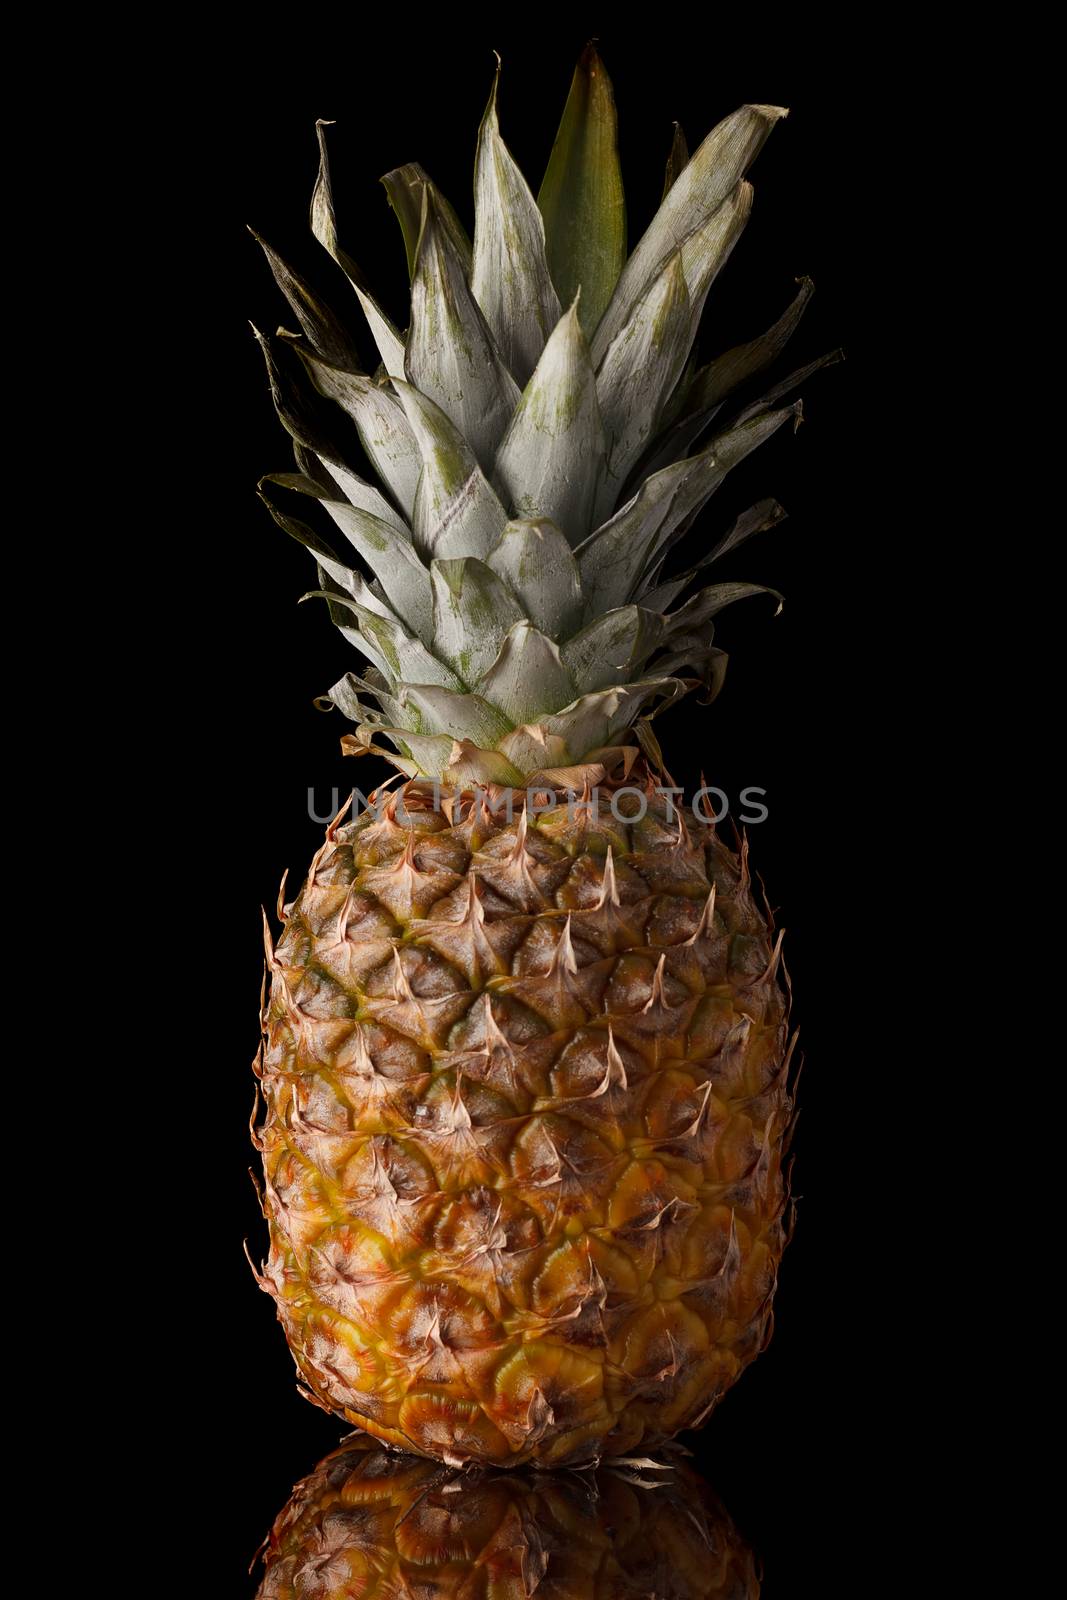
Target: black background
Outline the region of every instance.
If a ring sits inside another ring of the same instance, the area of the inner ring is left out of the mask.
[[[876,710],[885,647],[876,598],[888,559],[870,488],[880,463],[874,412],[884,393],[884,350],[869,303],[880,248],[872,204],[886,184],[868,117],[841,92],[840,41],[808,34],[691,48],[588,17],[536,32],[469,22],[462,37],[430,31],[398,10],[394,47],[363,41],[355,27],[305,53],[282,37],[261,55],[198,63],[176,119],[154,131],[173,166],[183,287],[166,317],[178,410],[171,509],[186,535],[171,577],[187,593],[168,742],[180,781],[189,907],[177,1023],[174,1173],[182,1194],[178,1278],[166,1291],[185,1432],[220,1488],[203,1544],[210,1594],[252,1595],[244,1568],[291,1486],[345,1430],[299,1398],[283,1337],[240,1252],[244,1237],[259,1257],[266,1237],[246,1168],[261,961],[259,905],[273,906],[284,868],[295,891],[322,831],[306,814],[309,785],[327,809],[331,787],[369,789],[386,768],[339,757],[341,722],[311,704],[353,661],[319,603],[296,604],[315,577],[310,557],[276,528],[253,494],[259,475],[293,465],[249,326],[292,321],[244,224],[252,224],[321,287],[343,299],[343,282],[307,231],[307,206],[316,168],[315,117],[336,118],[330,146],[342,237],[402,327],[407,276],[400,232],[376,179],[393,165],[419,159],[470,226],[473,144],[498,49],[502,54],[501,129],[536,191],[581,44],[595,32],[618,99],[631,247],[654,212],[675,118],[694,147],[713,124],[745,99],[791,106],[755,164],[753,219],[711,295],[700,346],[707,355],[760,332],[779,315],[805,272],[817,291],[780,372],[840,345],[848,359],[806,383],[804,425],[779,434],[731,475],[697,525],[707,539],[764,494],[780,498],[791,518],[731,557],[721,576],[763,580],[786,592],[784,614],[755,599],[724,613],[717,640],[732,656],[723,694],[711,709],[684,702],[656,724],[677,783],[765,787],[770,819],[751,829],[752,858],[785,927],[805,1064],[797,1145],[798,1230],[781,1272],[775,1340],[698,1435],[685,1441],[765,1564],[765,1597],[854,1594],[856,1564],[869,1561],[887,1512],[882,1463],[893,1420],[899,1358],[893,1274],[877,1268],[878,1159],[889,1074],[879,997],[892,977],[873,957],[886,869],[872,842],[886,752]]]

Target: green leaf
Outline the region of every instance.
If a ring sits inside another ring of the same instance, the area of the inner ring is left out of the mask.
[[[424,210],[411,297],[411,318],[406,351],[406,375],[415,386],[442,409],[468,441],[479,461],[488,469],[518,403],[520,391],[501,358],[486,320],[471,292],[462,260],[442,220],[437,198],[431,185],[423,189]]]
[[[537,202],[545,222],[548,264],[562,304],[571,305],[578,291],[582,291],[581,318],[586,337],[591,337],[609,303],[623,267],[626,253],[625,201],[617,145],[617,120],[611,82],[592,42],[581,54]]]
[[[433,561],[430,568],[433,602],[433,636],[435,649],[467,685],[473,685],[497,657],[509,627],[523,618],[520,606],[499,577],[482,561],[470,557]]]
[[[416,546],[427,562],[434,558],[473,556],[483,559],[497,542],[507,521],[506,512],[485,477],[464,437],[436,404],[411,384],[394,380],[394,386],[406,415],[422,462],[412,521]]]
[[[391,205],[399,220],[403,235],[410,279],[414,279],[421,224],[424,187],[432,184],[429,176],[420,164],[410,163],[389,172],[381,180]],[[470,275],[472,250],[470,241],[452,206],[435,188],[441,222],[462,262],[465,274]]]
[[[636,605],[629,605],[611,611],[598,618],[567,642],[562,651],[562,658],[579,690],[584,693],[634,681],[664,636],[664,619],[653,612]]]
[[[507,367],[521,386],[526,384],[562,311],[546,262],[544,222],[524,178],[500,136],[496,106],[499,77],[498,67],[489,103],[480,130],[475,173],[475,229],[471,286]]]
[[[672,143],[666,166],[662,199],[666,196],[691,158],[684,132],[680,124],[675,121]]]
[[[519,403],[496,460],[492,479],[513,516],[525,519],[543,517],[554,521],[573,546],[583,541],[591,526],[606,448],[597,400],[596,385],[587,343],[579,324],[576,301],[552,334]]]
[[[671,187],[648,229],[623,268],[610,303],[592,341],[593,362],[598,368],[607,350],[666,258],[709,219],[736,187],[777,121],[787,113],[781,107],[743,106],[712,130]]]
[[[508,633],[493,664],[478,680],[477,689],[480,695],[503,713],[510,727],[537,720],[545,713],[554,712],[573,701],[575,686],[562,660],[557,645],[525,619],[515,623]]]
[[[582,610],[582,596],[577,564],[572,550],[556,524],[546,519],[520,520],[508,522],[495,547],[488,553],[487,562],[517,598],[526,616],[543,632],[556,639],[567,637],[579,623]]]

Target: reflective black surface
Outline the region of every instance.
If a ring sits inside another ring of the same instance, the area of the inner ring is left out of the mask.
[[[388,1452],[361,1434],[331,1454],[298,1487],[274,1526],[264,1551],[260,1600],[346,1600],[355,1595],[384,1600],[415,1593],[423,1600],[527,1600],[534,1594],[546,1600],[754,1600],[760,1594],[759,1561],[710,1487],[676,1451],[580,1473],[456,1473],[430,1462]]]

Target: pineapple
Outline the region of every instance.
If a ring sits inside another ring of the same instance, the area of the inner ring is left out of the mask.
[[[278,523],[312,551],[331,618],[363,658],[325,697],[354,724],[346,750],[386,753],[399,772],[370,808],[335,819],[267,957],[271,984],[256,1070],[265,1111],[253,1134],[262,1155],[271,1249],[258,1281],[274,1300],[308,1399],[393,1446],[458,1466],[580,1465],[645,1449],[703,1421],[770,1336],[772,1295],[788,1229],[784,1158],[793,1119],[781,940],[753,893],[745,845],[736,853],[668,790],[652,717],[690,689],[718,692],[725,658],[712,644],[714,615],[760,585],[704,581],[714,561],[785,514],[772,500],[755,505],[687,568],[675,549],[729,469],[800,411],[777,403],[810,367],[742,406],[729,396],[777,357],[812,292],[808,280],[770,331],[700,366],[691,354],[706,295],[744,228],[752,202],[745,172],[784,111],[746,105],[715,128],[691,157],[676,139],[660,210],[628,260],[611,85],[592,46],[581,57],[537,202],[500,137],[495,82],[477,142],[474,243],[422,167],[401,167],[383,180],[408,245],[412,305],[407,333],[396,330],[338,237],[323,123],[311,227],[344,273],[382,359],[376,374],[362,371],[347,321],[266,245],[267,259],[301,329],[260,337],[277,411],[294,442],[297,470],[270,475],[260,489]],[[292,514],[297,495],[317,504],[343,542]],[[359,444],[377,481],[357,472]]]
[[[351,1595],[441,1600],[596,1600],[638,1600],[654,1594],[661,1600],[755,1600],[761,1590],[754,1557],[707,1486],[683,1464],[626,1463],[585,1476],[489,1472],[460,1478],[423,1461],[399,1458],[359,1436],[346,1441],[297,1486],[264,1545],[265,1574],[256,1600],[338,1600]]]

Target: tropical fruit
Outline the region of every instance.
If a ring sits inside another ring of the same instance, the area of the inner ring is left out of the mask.
[[[293,437],[298,471],[273,474],[261,488],[278,522],[313,551],[332,619],[369,664],[343,676],[326,698],[355,724],[346,749],[387,753],[405,782],[331,828],[273,946],[258,1074],[266,1111],[258,1128],[271,1242],[260,1284],[273,1296],[308,1397],[397,1447],[456,1463],[576,1465],[647,1447],[701,1421],[765,1342],[786,1230],[783,1160],[792,1116],[781,944],[752,891],[747,861],[669,790],[652,716],[690,689],[718,692],[725,658],[712,644],[713,616],[760,585],[706,581],[708,566],[783,514],[761,501],[702,555],[681,542],[728,469],[799,410],[774,404],[807,368],[752,400],[743,387],[779,353],[811,291],[808,282],[771,332],[698,366],[691,354],[706,294],[743,228],[752,200],[744,173],[782,111],[747,105],[713,130],[690,160],[676,142],[661,210],[627,260],[611,86],[591,48],[581,59],[537,203],[500,138],[494,89],[477,144],[474,244],[421,167],[400,168],[384,180],[408,244],[412,282],[410,327],[397,331],[339,241],[323,128],[312,219],[382,357],[373,376],[362,370],[351,325],[268,247],[268,258],[302,331],[262,340],[278,414]],[[348,555],[290,509],[300,494],[348,540]],[[360,448],[379,481],[359,475]]]

